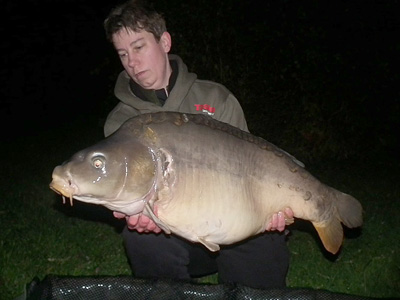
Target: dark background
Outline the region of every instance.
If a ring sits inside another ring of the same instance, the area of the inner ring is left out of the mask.
[[[240,101],[247,117],[250,130],[289,151],[307,162],[327,159],[340,160],[398,158],[399,98],[399,68],[400,34],[399,1],[293,1],[287,0],[265,1],[201,0],[195,1],[153,0],[155,8],[165,16],[173,41],[172,52],[181,56],[191,71],[196,72],[201,79],[215,80],[227,86]],[[116,77],[122,68],[110,44],[106,41],[102,24],[110,9],[118,3],[113,1],[102,4],[93,0],[36,0],[32,1],[7,1],[2,9],[5,23],[1,28],[1,95],[0,100],[1,126],[5,142],[19,137],[33,136],[52,129],[56,135],[58,126],[69,126],[79,134],[79,128],[71,127],[76,119],[87,120],[85,124],[100,132],[106,115],[117,102],[112,93]]]

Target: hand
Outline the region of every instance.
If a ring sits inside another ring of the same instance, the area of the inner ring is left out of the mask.
[[[285,230],[285,226],[288,225],[292,224],[294,221],[294,215],[293,211],[289,208],[285,208],[284,212],[280,211],[277,213],[273,214],[272,219],[272,220],[268,225],[266,229],[268,231],[270,231],[277,230],[281,232]]]
[[[142,214],[142,213],[130,216],[128,216],[122,213],[113,211],[114,218],[115,217],[120,219],[124,218],[126,219],[127,227],[131,230],[138,230],[136,231],[141,232],[150,233],[148,232],[160,233],[162,230],[148,217]]]

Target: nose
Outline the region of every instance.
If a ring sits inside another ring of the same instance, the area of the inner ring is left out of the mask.
[[[139,63],[139,59],[137,55],[129,55],[128,58],[128,66],[132,68],[136,67]]]

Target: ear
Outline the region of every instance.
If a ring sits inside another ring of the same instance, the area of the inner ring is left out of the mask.
[[[170,34],[166,31],[165,31],[160,38],[160,40],[159,42],[166,54],[167,53],[169,52],[171,48],[172,42]]]

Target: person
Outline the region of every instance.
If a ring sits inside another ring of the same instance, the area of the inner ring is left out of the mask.
[[[172,45],[172,39],[166,28],[164,17],[135,0],[131,0],[112,9],[104,23],[107,38],[114,46],[124,69],[118,76],[114,92],[119,102],[107,117],[104,127],[104,135],[108,136],[118,129],[124,121],[139,114],[162,111],[174,111],[188,113],[207,114],[220,121],[228,123],[248,132],[244,113],[238,101],[228,89],[222,85],[214,82],[198,79],[196,74],[190,72],[180,57],[169,53]],[[220,283],[234,283],[256,288],[279,288],[284,286],[289,263],[289,255],[283,231],[286,223],[285,219],[293,219],[293,213],[289,208],[282,212],[277,212],[266,229],[268,232],[232,245],[224,246],[216,253],[209,252],[204,246],[181,239],[177,236],[165,234],[151,219],[141,214],[129,216],[114,211],[114,217],[125,218],[127,224],[122,234],[126,251],[130,265],[135,276],[143,278],[164,278],[188,280],[218,272]]]

